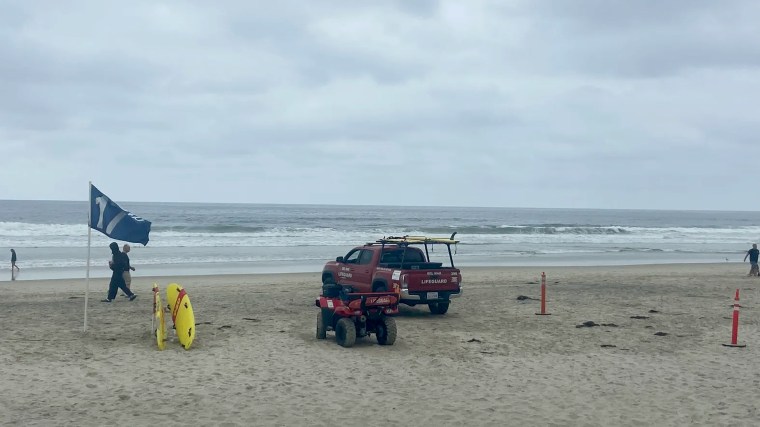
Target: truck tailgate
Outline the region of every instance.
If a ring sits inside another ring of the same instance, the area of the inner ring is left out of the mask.
[[[404,271],[409,292],[449,291],[457,292],[460,288],[460,278],[459,273],[456,269],[446,270],[408,270]]]

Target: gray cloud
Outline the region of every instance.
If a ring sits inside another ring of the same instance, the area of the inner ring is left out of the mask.
[[[588,74],[604,74],[616,76],[647,77],[667,76],[691,69],[708,67],[729,68],[760,65],[760,46],[755,42],[760,34],[755,20],[760,14],[760,4],[752,1],[734,0],[718,4],[705,0],[682,0],[663,2],[648,0],[633,2],[621,0],[578,0],[563,2],[541,0],[530,3],[528,14],[544,24],[533,28],[531,34],[544,48],[540,52],[544,64],[562,72],[573,71]]]
[[[0,2],[0,146],[14,157],[0,168],[0,198],[37,199],[84,199],[84,182],[91,180],[117,200],[313,203],[706,209],[760,209],[760,204],[726,182],[738,183],[754,170],[757,155],[755,106],[760,90],[759,6],[754,1],[523,1],[507,3],[494,1],[286,2],[163,3],[138,1],[123,5],[84,0],[76,2]]]

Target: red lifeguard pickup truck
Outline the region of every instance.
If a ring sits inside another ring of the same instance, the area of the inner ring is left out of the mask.
[[[354,292],[381,292],[397,290],[400,294],[400,302],[412,306],[419,304],[427,304],[432,314],[444,314],[448,311],[450,300],[461,295],[462,289],[460,270],[454,267],[451,245],[458,243],[453,233],[450,238],[435,238],[419,236],[388,237],[352,249],[344,256],[337,257],[335,261],[327,262],[322,271],[322,283],[334,283],[344,286],[350,286]],[[435,243],[447,246],[450,267],[444,267],[442,262],[430,262],[429,251]]]

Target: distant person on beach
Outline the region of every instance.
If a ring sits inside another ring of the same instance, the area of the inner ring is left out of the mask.
[[[760,276],[760,270],[758,267],[758,258],[760,254],[760,250],[757,249],[757,244],[753,244],[752,249],[748,250],[745,256],[743,261],[746,262],[748,256],[749,257],[751,266],[750,272],[749,272],[748,276]]]
[[[128,270],[128,256],[120,251],[117,242],[112,242],[109,246],[112,252],[112,259],[109,263],[109,266],[112,272],[107,298],[101,301],[109,303],[113,301],[116,296],[119,288],[128,296],[130,301],[134,300],[138,296],[132,292],[126,285],[124,279],[124,272]]]
[[[130,261],[128,254],[130,252],[131,248],[129,244],[124,244],[122,249],[123,255],[126,261],[126,268],[123,274],[124,281],[127,288],[131,290],[131,271],[135,271],[135,268],[131,266]],[[122,295],[126,297],[127,296],[124,292]]]
[[[11,255],[11,268],[12,280],[15,280],[16,276],[16,273],[20,270],[18,266],[16,265],[17,259],[17,255],[14,249],[10,249]]]

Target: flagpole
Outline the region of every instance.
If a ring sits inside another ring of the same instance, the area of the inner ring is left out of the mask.
[[[88,237],[87,254],[86,285],[84,315],[84,323],[83,332],[87,333],[87,322],[88,300],[89,290],[90,268],[91,242],[91,222],[92,200],[91,201],[92,193],[92,185],[90,180],[88,186],[88,215]]]

